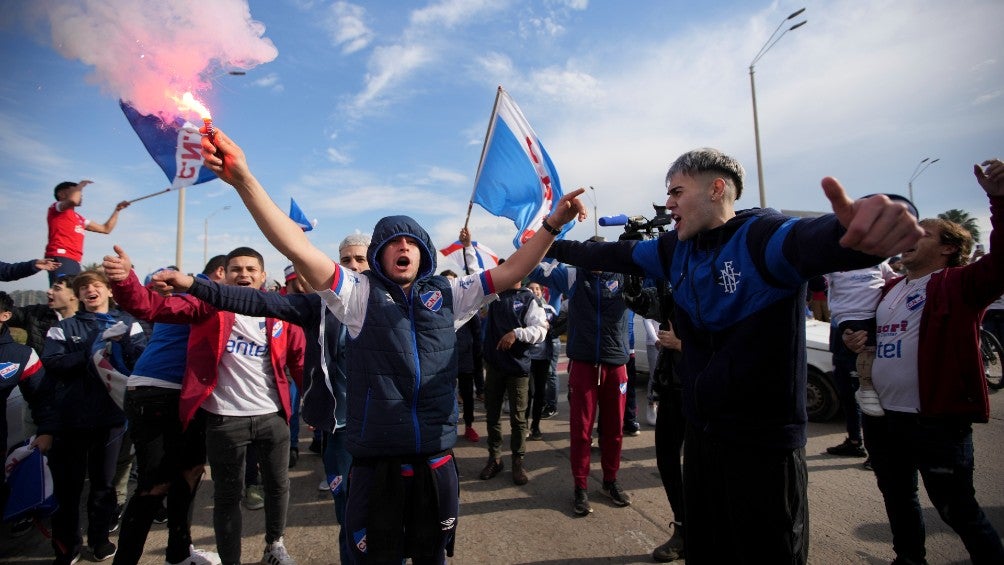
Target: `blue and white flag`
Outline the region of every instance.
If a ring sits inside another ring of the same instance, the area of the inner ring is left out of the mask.
[[[290,200],[290,206],[289,217],[305,232],[310,231],[316,227],[317,221],[316,219],[312,220],[308,220],[307,216],[298,205],[292,197]]]
[[[174,189],[201,183],[217,178],[213,172],[203,166],[201,138],[199,127],[179,117],[168,123],[156,115],[142,115],[128,103],[120,100],[120,106],[130,124],[141,140],[151,156],[164,172]]]
[[[553,204],[563,196],[556,170],[546,151],[519,108],[504,89],[499,87],[494,109],[478,169],[472,199],[493,215],[506,217],[513,220],[518,231],[512,243],[518,248],[537,232],[544,217],[550,214]],[[571,228],[570,224],[562,229],[562,235]]]

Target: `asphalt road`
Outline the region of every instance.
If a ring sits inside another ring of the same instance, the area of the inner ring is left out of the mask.
[[[461,472],[461,515],[454,564],[478,564],[651,563],[651,550],[667,539],[670,510],[655,468],[653,428],[643,425],[642,435],[624,440],[620,482],[635,497],[632,506],[617,509],[599,492],[601,477],[596,450],[589,490],[595,513],[582,519],[572,514],[572,484],[569,470],[567,404],[561,403],[558,416],[543,422],[544,442],[529,442],[526,463],[531,482],[521,488],[512,484],[508,457],[505,472],[487,482],[476,477],[488,457],[484,439],[475,445],[462,438],[455,449]],[[892,561],[891,538],[881,498],[872,474],[861,467],[861,459],[826,456],[825,447],[840,443],[845,435],[840,420],[822,424],[810,424],[808,445],[810,520],[810,562],[818,564],[860,563],[877,564]],[[330,496],[316,489],[321,476],[321,459],[307,451],[309,434],[302,433],[300,462],[291,472],[291,497],[285,545],[302,565],[338,563],[336,527]],[[975,427],[977,497],[999,532],[1004,530],[1004,449],[1004,394],[991,396],[991,423]],[[921,488],[928,531],[928,559],[931,564],[968,563],[967,553],[956,535],[941,522]],[[8,538],[5,525],[0,531],[0,563],[49,563],[53,557],[48,542],[37,531],[18,538]],[[203,481],[194,512],[193,538],[198,547],[213,548],[211,480]],[[264,511],[244,511],[243,563],[258,563],[263,547]],[[143,564],[163,564],[166,541],[166,526],[155,524],[147,543]],[[476,429],[485,434],[484,412],[478,404]],[[638,390],[639,406],[644,406],[644,390]]]

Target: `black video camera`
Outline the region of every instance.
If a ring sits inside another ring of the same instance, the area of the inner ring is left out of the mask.
[[[656,214],[652,219],[648,219],[641,215],[629,216],[622,214],[617,216],[601,217],[598,222],[602,226],[624,226],[624,232],[619,236],[618,240],[645,240],[652,239],[665,232],[667,228],[672,222],[672,217],[668,214],[664,205],[652,204]]]

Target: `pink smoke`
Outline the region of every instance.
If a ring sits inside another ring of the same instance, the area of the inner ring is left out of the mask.
[[[264,37],[265,26],[252,19],[246,0],[174,0],[159,2],[120,0],[47,0],[43,5],[51,26],[53,46],[63,56],[81,61],[95,68],[89,79],[109,93],[130,103],[143,114],[180,115],[173,97],[188,91],[196,92],[203,101],[212,86],[212,79],[228,71],[250,69],[275,59],[279,53],[270,39]]]

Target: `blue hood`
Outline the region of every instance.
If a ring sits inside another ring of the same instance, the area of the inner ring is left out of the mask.
[[[378,258],[383,247],[391,240],[402,235],[418,239],[421,257],[419,269],[417,274],[416,281],[427,278],[435,273],[436,265],[436,256],[431,239],[428,234],[413,218],[403,216],[388,216],[381,219],[374,228],[371,243],[367,251],[367,258],[369,262],[371,272],[386,284],[391,285],[397,284],[386,277]]]

